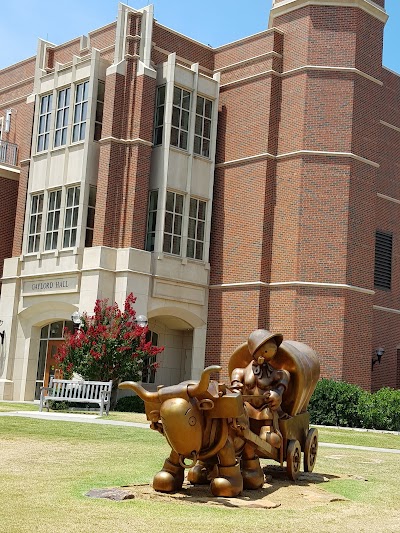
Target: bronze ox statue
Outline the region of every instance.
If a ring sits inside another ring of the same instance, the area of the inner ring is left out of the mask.
[[[171,452],[160,471],[153,478],[153,489],[162,492],[173,492],[181,489],[184,479],[184,469],[189,469],[187,480],[193,484],[210,484],[213,496],[233,497],[239,495],[243,489],[256,489],[263,485],[264,477],[259,458],[276,459],[282,466],[285,461],[289,477],[294,480],[299,476],[302,450],[304,454],[304,471],[312,471],[316,458],[318,442],[317,429],[309,429],[309,415],[305,409],[319,377],[319,363],[315,352],[304,344],[292,341],[282,342],[282,336],[272,334],[266,330],[255,330],[246,343],[236,349],[229,362],[229,372],[233,379],[231,384],[225,385],[210,379],[209,375],[222,369],[218,365],[205,368],[199,381],[186,381],[176,385],[159,388],[157,392],[149,392],[135,382],[120,383],[120,388],[133,390],[144,400],[147,418],[151,423],[151,428],[163,434],[171,447]],[[272,379],[276,374],[279,379]]]

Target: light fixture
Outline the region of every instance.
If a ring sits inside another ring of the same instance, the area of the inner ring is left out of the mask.
[[[139,326],[144,328],[145,327],[148,325],[148,320],[146,316],[144,315],[138,315],[135,320],[135,323]]]
[[[376,349],[375,350],[375,354],[376,358],[372,357],[372,371],[374,366],[378,361],[379,365],[381,363],[381,359],[385,352],[385,349],[381,347],[380,347]]]
[[[4,329],[1,333],[0,331],[1,343],[2,344],[4,344],[5,336],[5,331]],[[3,324],[3,322],[1,319],[0,321],[0,326],[4,325]]]
[[[74,331],[75,332],[79,330],[81,323],[81,314],[78,312],[80,311],[76,311],[71,315],[71,319],[73,323]]]

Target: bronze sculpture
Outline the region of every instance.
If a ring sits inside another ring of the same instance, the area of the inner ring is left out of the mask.
[[[259,458],[269,458],[277,461],[282,465],[286,460],[289,477],[295,481],[300,471],[301,452],[304,452],[304,471],[312,471],[317,454],[318,436],[316,429],[309,429],[309,416],[306,410],[309,400],[319,378],[319,361],[314,351],[306,345],[293,341],[283,341],[282,335],[263,330],[257,330],[249,336],[248,341],[236,349],[229,361],[230,386],[210,380],[210,374],[220,370],[220,366],[210,366],[203,371],[200,381],[188,381],[168,387],[159,387],[158,392],[148,392],[138,383],[128,382],[120,384],[120,388],[134,390],[145,402],[146,414],[152,428],[165,436],[171,447],[171,453],[164,463],[162,470],[156,474],[153,480],[153,489],[162,492],[174,492],[182,487],[185,468],[189,468],[188,481],[193,484],[209,484],[214,496],[233,497],[239,495],[244,488],[255,489],[263,485],[264,477]]]

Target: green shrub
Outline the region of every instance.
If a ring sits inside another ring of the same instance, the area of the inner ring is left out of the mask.
[[[312,423],[324,425],[330,425],[350,427],[360,427],[361,421],[359,406],[361,398],[367,393],[358,386],[343,382],[324,378],[319,381],[310,402],[309,407],[310,416]]]
[[[314,424],[387,430],[400,431],[400,390],[384,388],[374,393],[367,392],[355,385],[323,378],[319,381],[309,404],[310,420]]]
[[[137,396],[127,396],[120,398],[117,402],[115,409],[117,411],[125,412],[129,412],[144,413],[145,409],[144,401]]]
[[[400,390],[397,390],[386,387],[372,394],[366,395],[365,401],[360,410],[363,412],[363,417],[364,427],[385,430],[400,431]]]

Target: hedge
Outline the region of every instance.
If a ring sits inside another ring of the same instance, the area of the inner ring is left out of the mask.
[[[135,395],[130,396],[126,396],[118,399],[115,409],[117,411],[125,412],[129,412],[144,413],[145,409],[144,401],[139,397]]]
[[[344,382],[324,378],[319,381],[310,401],[308,409],[310,413],[310,419],[312,424],[387,430],[400,431],[400,390],[388,388],[384,388],[374,393],[370,393],[357,386]]]

